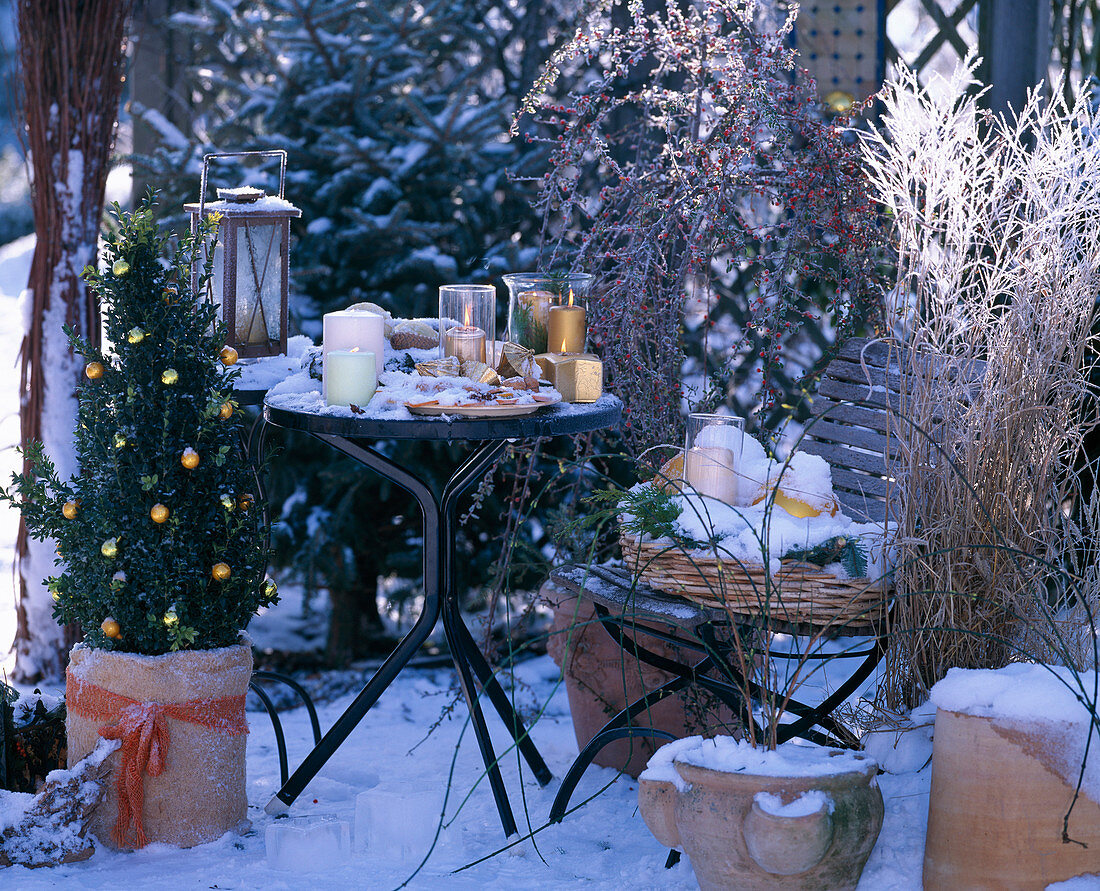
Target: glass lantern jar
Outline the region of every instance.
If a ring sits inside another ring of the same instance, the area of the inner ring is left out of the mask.
[[[588,292],[593,279],[591,275],[580,273],[557,274],[535,273],[513,273],[502,276],[509,290],[508,340],[539,353],[584,353],[586,348],[585,327],[585,309]],[[562,324],[555,343],[548,343],[548,333],[551,327],[551,309],[571,306],[579,309],[560,313],[563,324],[568,319],[569,325]]]
[[[715,498],[728,504],[738,504],[743,500],[740,482],[740,471],[745,423],[743,418],[727,415],[693,413],[688,416],[684,456],[684,481],[699,494]]]
[[[470,361],[483,363],[495,367],[497,361],[495,333],[496,305],[496,289],[493,285],[459,284],[440,286],[439,291],[439,330],[441,354],[444,358],[453,356],[464,362]]]

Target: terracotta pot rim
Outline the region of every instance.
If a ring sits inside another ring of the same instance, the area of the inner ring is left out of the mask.
[[[78,651],[94,654],[98,657],[117,658],[126,658],[144,660],[167,660],[172,657],[188,656],[192,658],[202,658],[208,656],[222,657],[226,654],[244,649],[251,651],[251,641],[244,638],[239,643],[217,648],[177,650],[159,654],[146,654],[106,649],[91,646],[84,642],[77,643],[70,649],[70,658]]]

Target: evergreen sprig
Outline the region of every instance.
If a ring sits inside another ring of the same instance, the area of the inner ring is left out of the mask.
[[[824,567],[833,563],[840,563],[851,578],[865,578],[867,573],[867,558],[858,538],[840,535],[831,538],[812,548],[789,550],[783,555],[784,559],[794,559]]]
[[[176,649],[205,649],[233,645],[259,606],[277,600],[274,584],[265,580],[264,521],[256,501],[254,472],[242,447],[243,420],[232,398],[233,356],[223,356],[224,331],[215,305],[201,297],[211,270],[207,261],[194,290],[191,271],[205,240],[215,235],[216,220],[202,223],[196,233],[181,238],[166,262],[167,236],[157,229],[151,193],[132,215],[113,207],[118,226],[107,236],[101,272],[89,266],[83,276],[105,307],[105,334],[110,347],[104,351],[68,332],[74,348],[88,363],[79,391],[75,450],[82,474],[63,482],[39,443],[27,450],[30,472],[17,475],[0,497],[18,504],[31,536],[56,541],[59,572],[46,581],[55,601],[54,615],[61,623],[79,622],[90,646],[157,655]],[[195,452],[198,464],[188,467],[182,456]]]

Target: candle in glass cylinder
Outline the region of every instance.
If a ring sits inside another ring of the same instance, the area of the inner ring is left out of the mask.
[[[731,505],[736,501],[738,489],[737,475],[734,466],[734,455],[731,449],[716,447],[696,446],[686,450],[684,467],[684,478],[699,494],[712,497]]]
[[[464,325],[450,328],[444,334],[444,357],[453,356],[462,361],[469,361],[486,362],[486,335],[484,330],[475,326]]]
[[[324,354],[323,365],[323,380],[325,400],[328,405],[352,405],[365,406],[372,399],[377,387],[376,358],[373,352],[354,349],[352,350],[330,350]]]
[[[584,353],[586,327],[586,313],[583,307],[574,305],[571,291],[568,305],[550,307],[548,315],[547,338],[547,350],[552,353]]]

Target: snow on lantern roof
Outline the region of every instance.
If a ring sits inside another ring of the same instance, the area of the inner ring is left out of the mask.
[[[275,214],[297,218],[301,217],[302,211],[286,199],[275,196],[264,196],[248,203],[236,201],[219,200],[201,205],[197,202],[187,204],[183,207],[187,213],[199,213],[202,208],[208,213],[218,212],[223,214],[236,216],[248,214]],[[223,194],[226,190],[219,189],[219,194]]]

